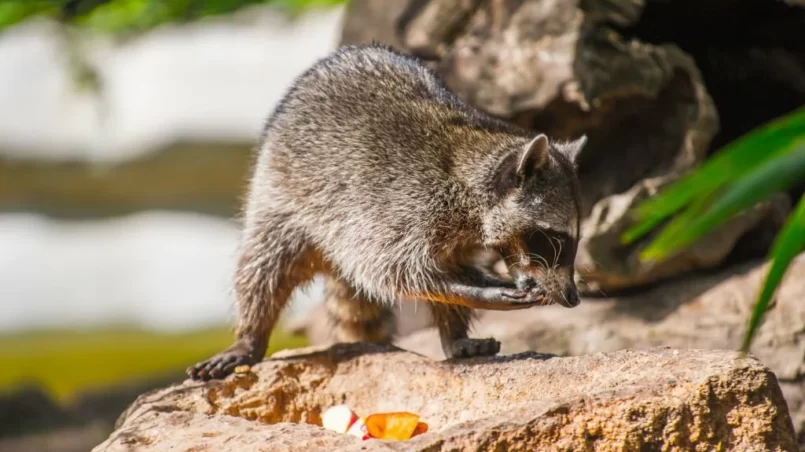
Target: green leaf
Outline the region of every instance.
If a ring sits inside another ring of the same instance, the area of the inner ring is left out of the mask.
[[[0,29],[14,25],[34,16],[58,17],[66,23],[74,24],[82,28],[121,35],[140,33],[166,23],[182,23],[210,16],[232,13],[246,6],[258,4],[271,4],[292,16],[314,8],[335,6],[346,2],[346,0],[81,0],[67,4],[69,0],[0,0]]]
[[[800,200],[794,212],[789,218],[775,240],[771,253],[772,263],[754,309],[740,351],[748,352],[752,340],[767,310],[772,297],[780,283],[791,262],[797,254],[805,249],[805,195]]]
[[[50,16],[55,14],[58,9],[58,5],[51,1],[32,0],[26,1],[0,1],[0,30],[16,24],[34,16]]]
[[[671,216],[702,196],[710,197],[728,185],[740,179],[749,171],[768,160],[791,151],[805,135],[805,106],[781,118],[771,121],[727,145],[697,169],[679,179],[652,199],[646,200],[632,212],[636,223],[622,235],[623,244],[632,243],[645,235]]]
[[[767,161],[724,190],[723,194],[710,207],[700,203],[672,221],[648,247],[641,253],[644,258],[659,260],[665,258],[670,254],[689,245],[699,238],[708,233],[740,211],[753,206],[778,192],[783,191],[796,183],[805,179],[805,136],[801,144],[792,151]]]

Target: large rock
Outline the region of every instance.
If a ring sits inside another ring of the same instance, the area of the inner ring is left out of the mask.
[[[653,349],[568,358],[558,358],[534,353],[459,362],[440,362],[390,347],[352,344],[279,355],[252,368],[255,373],[234,375],[223,381],[182,384],[142,396],[121,418],[118,430],[94,451],[167,450],[276,450],[299,451],[322,450],[403,450],[407,451],[480,450],[797,450],[793,430],[775,375],[754,358],[723,351]],[[363,415],[373,412],[403,410],[419,413],[431,430],[407,442],[362,441],[311,425],[319,423],[323,408],[344,402]]]
[[[636,258],[646,242],[624,247],[616,235],[630,224],[626,209],[702,162],[719,127],[718,114],[694,60],[673,44],[654,45],[621,36],[610,26],[629,27],[639,22],[645,2],[628,0],[482,2],[470,0],[399,1],[392,9],[371,0],[354,0],[348,7],[342,38],[342,43],[365,43],[377,38],[427,60],[461,98],[480,109],[523,126],[568,140],[586,132],[590,139],[580,158],[584,214],[584,239],[580,245],[577,269],[587,283],[580,287],[588,293],[617,291],[642,286],[696,270],[715,267],[724,262],[748,232],[763,238],[767,229],[777,229],[787,209],[785,201],[764,205],[745,213],[688,250],[659,265],[649,265]]]
[[[501,353],[506,354],[533,351],[569,356],[636,348],[663,346],[687,349],[736,349],[740,346],[749,316],[768,268],[766,264],[749,263],[694,278],[687,278],[667,283],[647,291],[626,297],[586,298],[576,309],[568,310],[559,306],[542,307],[518,312],[484,312],[475,328],[475,336],[493,336],[502,342]],[[776,295],[774,304],[761,327],[750,352],[773,370],[780,382],[802,443],[805,445],[805,306],[805,253],[794,261]],[[397,341],[400,347],[437,359],[444,358],[435,329],[424,329]]]

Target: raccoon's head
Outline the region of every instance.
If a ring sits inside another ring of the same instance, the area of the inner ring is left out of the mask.
[[[545,304],[558,303],[569,308],[578,305],[579,297],[574,280],[574,263],[580,231],[581,212],[579,183],[576,172],[576,159],[586,142],[586,135],[569,143],[552,142],[541,133],[534,139],[514,146],[500,159],[488,182],[494,195],[492,205],[485,213],[482,220],[485,245],[498,250],[503,256],[512,277],[519,289],[540,292],[545,295]]]

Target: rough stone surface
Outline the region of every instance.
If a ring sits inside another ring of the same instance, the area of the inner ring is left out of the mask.
[[[590,141],[580,157],[580,175],[582,180],[585,241],[580,245],[578,271],[588,284],[581,288],[591,292],[629,289],[723,263],[748,234],[765,237],[764,231],[777,229],[788,205],[784,202],[757,207],[697,244],[694,250],[674,257],[660,267],[652,267],[634,258],[646,241],[627,247],[613,239],[613,231],[622,229],[629,221],[625,208],[702,162],[719,127],[718,113],[693,59],[674,45],[653,45],[620,36],[610,25],[626,27],[637,23],[645,4],[641,1],[629,0],[482,2],[470,0],[401,1],[386,9],[373,0],[355,0],[348,7],[341,43],[363,43],[377,39],[426,59],[462,99],[494,115],[563,140],[587,133]]]
[[[323,350],[310,349],[278,354],[253,368],[254,373],[234,375],[223,381],[204,383],[185,383],[141,396],[120,419],[117,431],[94,451],[165,450],[311,450],[404,450],[409,451],[480,450],[797,450],[792,426],[775,375],[754,358],[727,351],[654,349],[562,358],[533,353],[462,361],[437,361],[399,349],[365,344],[338,345]],[[322,409],[337,403],[346,403],[363,416],[372,412],[404,410],[419,413],[431,430],[407,442],[363,441],[307,425],[319,423]]]
[[[478,337],[493,336],[502,342],[501,354],[518,353],[531,350],[565,356],[614,351],[629,348],[667,346],[684,349],[737,349],[741,342],[749,315],[768,267],[759,263],[749,263],[694,278],[680,279],[628,297],[588,298],[571,311],[556,305],[512,313],[484,312],[473,334]],[[805,254],[793,262],[753,343],[751,352],[774,372],[779,380],[802,444],[805,444],[805,306]],[[444,358],[434,329],[424,329],[397,341],[400,347],[437,359]]]

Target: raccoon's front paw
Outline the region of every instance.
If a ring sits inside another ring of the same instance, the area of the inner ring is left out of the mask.
[[[473,309],[502,310],[508,310],[523,309],[542,304],[544,297],[537,293],[525,291],[509,285],[493,285],[475,286],[457,283],[449,286],[447,292],[447,296],[441,298],[425,296],[421,298],[439,302],[460,304]]]
[[[498,293],[500,298],[505,300],[520,301],[525,299],[529,292],[516,288],[499,288]]]
[[[476,298],[481,302],[474,306],[470,306],[478,309],[501,310],[510,310],[523,309],[543,304],[544,297],[540,293],[533,291],[526,291],[513,287],[486,287],[479,289],[480,295]]]
[[[540,282],[533,278],[534,277],[520,277],[515,280],[515,284],[518,290],[522,292],[526,293],[529,298],[540,298],[546,296],[546,291]]]
[[[454,341],[451,345],[450,349],[451,355],[447,358],[467,358],[496,355],[500,350],[500,342],[492,338],[485,338],[481,339],[471,338],[463,338]]]
[[[545,292],[539,284],[525,288],[504,288],[500,289],[500,298],[503,300],[508,301],[514,305],[528,305],[541,304],[543,301],[545,296]]]

